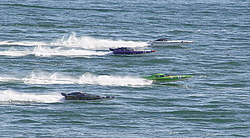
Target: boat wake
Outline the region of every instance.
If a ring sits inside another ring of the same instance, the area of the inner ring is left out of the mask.
[[[140,77],[131,76],[127,76],[103,75],[97,75],[89,73],[85,73],[80,76],[74,76],[61,73],[53,73],[38,71],[33,71],[30,75],[24,78],[22,77],[18,78],[9,76],[0,76],[0,82],[10,82],[30,84],[82,84],[82,85],[86,84],[95,85],[116,86],[124,86],[139,87],[143,86],[152,85],[152,81],[147,80]]]
[[[32,52],[32,50],[20,51],[22,50],[15,50],[11,49],[4,51],[0,51],[0,55],[7,56],[19,57],[21,56],[34,55],[38,57],[46,57],[61,56],[78,57],[96,56],[101,56],[109,54],[111,52],[105,52],[89,50],[77,49],[65,49],[61,47],[51,48],[52,47],[40,46],[35,46]]]
[[[109,54],[110,52],[108,51],[110,47],[143,47],[147,46],[147,43],[145,42],[126,41],[122,40],[99,39],[98,39],[91,37],[86,36],[78,37],[74,33],[67,37],[62,37],[61,39],[55,40],[52,42],[35,42],[23,41],[19,42],[9,41],[0,41],[0,45],[4,46],[8,46],[1,49],[0,54],[0,55],[9,56],[24,56],[31,55],[47,57],[54,56],[72,56],[76,57],[89,56],[101,56]],[[104,51],[95,51],[97,50],[106,50]]]
[[[96,75],[89,73],[84,73],[83,75],[76,77],[59,73],[53,73],[53,74],[45,72],[35,73],[33,72],[30,76],[24,79],[23,80],[24,83],[29,84],[92,84],[97,85],[116,86],[135,86],[133,87],[140,86],[150,85],[152,84],[151,82],[139,77],[123,76],[118,76],[100,75]]]
[[[148,81],[144,79],[139,77],[123,76],[118,76],[100,75],[96,75],[89,73],[85,73],[80,77],[79,82],[81,84],[91,84],[100,85],[117,86],[140,86],[151,85],[151,82]]]
[[[0,45],[11,46],[39,46],[37,45],[44,46],[48,46],[53,44],[54,43],[42,42],[38,42],[24,41],[14,42],[16,41],[0,41]]]
[[[18,92],[11,90],[2,90],[4,91],[0,91],[0,96],[1,94],[0,101],[1,102],[6,102],[11,103],[16,102],[14,103],[27,102],[44,103],[60,103],[64,101],[64,97],[62,97],[60,93],[54,93],[42,95],[35,94],[29,93]]]
[[[60,39],[55,41],[53,44],[54,45],[69,47],[78,47],[86,49],[103,50],[107,50],[111,47],[143,47],[148,46],[147,42],[142,42],[128,41],[120,40],[102,39],[98,39],[91,37],[85,36],[81,37],[77,37],[75,33],[74,33],[67,37],[63,37]]]
[[[37,46],[31,54],[32,54],[36,56],[48,57],[55,56],[65,56],[78,57],[95,56],[101,56],[109,54],[111,52],[103,52],[90,50],[78,49],[65,49],[61,47],[54,48],[48,47]]]

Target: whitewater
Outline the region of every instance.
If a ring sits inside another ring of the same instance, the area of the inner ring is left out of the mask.
[[[84,84],[113,86],[130,86],[139,87],[143,86],[150,85],[153,83],[138,76],[132,76],[106,75],[101,75],[93,74],[89,72],[83,73],[82,75],[78,76],[73,76],[71,75],[58,72],[54,73],[51,73],[43,71],[34,71],[29,75],[28,75],[24,78],[20,78],[8,76],[9,75],[0,76],[0,82],[12,82],[30,84],[80,84],[84,85]]]
[[[103,56],[112,54],[109,50],[109,48],[124,47],[140,47],[144,48],[148,46],[147,42],[142,42],[128,41],[120,40],[102,39],[98,39],[93,37],[85,36],[77,37],[75,33],[74,33],[67,37],[65,36],[61,38],[56,40],[52,40],[51,42],[21,41],[20,42],[12,41],[2,41],[1,40],[0,45],[6,45],[10,47],[1,48],[0,55],[7,56],[12,56],[17,57],[21,56],[34,55],[38,57],[50,57],[57,56],[78,57],[99,56]]]

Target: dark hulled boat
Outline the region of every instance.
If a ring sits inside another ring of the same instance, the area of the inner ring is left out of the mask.
[[[66,100],[102,100],[109,99],[113,99],[116,97],[111,96],[95,95],[82,92],[75,92],[71,93],[67,93],[69,94],[64,93],[60,93],[65,97]]]
[[[144,54],[148,53],[157,52],[156,50],[137,50],[132,48],[124,47],[121,47],[117,48],[109,48],[109,50],[113,52],[115,54]]]

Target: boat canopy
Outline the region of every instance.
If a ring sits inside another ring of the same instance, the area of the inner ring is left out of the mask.
[[[163,74],[155,74],[155,77],[166,77],[171,75]]]
[[[116,48],[109,48],[111,51],[115,51],[119,50],[124,51],[134,51],[134,49],[133,48],[125,47],[120,47]]]
[[[156,40],[154,41],[168,41],[170,40],[165,38],[161,38]]]

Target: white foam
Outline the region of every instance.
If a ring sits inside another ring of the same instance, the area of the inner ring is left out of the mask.
[[[10,77],[6,76],[8,77],[0,77],[0,82],[18,82],[22,80],[19,79],[14,77]]]
[[[57,47],[53,48],[46,46],[39,46],[41,45],[34,47],[34,49],[32,52],[31,50],[21,51],[11,49],[6,51],[0,51],[0,55],[7,56],[14,56],[12,57],[21,56],[33,55],[43,57],[62,56],[77,57],[95,56],[101,56],[109,54],[110,52],[95,51],[91,50],[75,49],[64,49],[61,47]]]
[[[39,42],[25,41],[16,42],[14,41],[0,41],[0,45],[10,45],[25,46],[35,46],[39,45],[46,46],[51,45],[51,43],[43,42]]]
[[[0,55],[7,56],[14,56],[12,57],[21,56],[25,56],[31,54],[31,51],[21,51],[13,49],[10,49],[6,51],[0,51]]]
[[[60,93],[56,93],[44,94],[36,94],[28,93],[18,92],[11,90],[3,90],[5,91],[0,91],[0,102],[30,102],[47,103],[53,103],[62,102],[63,100],[63,98]]]
[[[23,79],[24,83],[31,84],[74,84],[78,83],[78,79],[70,76],[68,75],[57,73],[40,72],[35,72],[33,71],[29,77]]]
[[[9,45],[28,46],[32,46],[31,48],[27,48],[20,50],[11,48],[8,50],[4,51],[0,51],[0,55],[11,56],[24,56],[32,54],[32,55],[45,57],[58,56],[72,56],[77,57],[90,56],[94,55],[95,56],[101,56],[110,54],[109,49],[109,48],[124,47],[143,47],[147,46],[147,43],[145,42],[126,41],[122,40],[100,39],[98,39],[91,37],[86,36],[78,37],[74,33],[67,37],[62,37],[61,39],[57,40],[54,42],[36,42],[22,41],[18,42],[10,41],[2,41],[1,40],[0,45]],[[106,51],[94,51],[96,50],[108,50]]]
[[[65,36],[57,40],[52,40],[52,42],[48,42],[30,41],[22,41],[18,42],[12,41],[0,41],[0,45],[8,45],[27,46],[52,46],[71,47],[77,47],[86,49],[103,50],[108,50],[108,48],[113,47],[143,47],[148,46],[147,42],[137,41],[129,41],[121,40],[101,39],[93,38],[95,37],[83,36],[77,37],[75,33],[72,33],[69,37]]]
[[[80,47],[86,49],[94,49],[103,50],[107,50],[111,47],[144,47],[148,45],[147,42],[142,42],[128,41],[120,40],[102,39],[98,39],[91,37],[87,36],[77,37],[75,33],[73,33],[68,37],[64,37],[59,40],[58,40],[52,45],[57,45],[69,47]]]
[[[33,54],[37,56],[49,57],[52,56],[71,56],[75,57],[92,56],[99,56],[108,54],[110,52],[99,52],[90,50],[74,49],[63,49],[62,47],[58,47],[54,48],[41,46],[37,46],[32,53]]]
[[[79,84],[94,84],[101,85],[118,86],[137,86],[150,85],[151,83],[142,78],[138,77],[124,76],[117,76],[99,75],[94,75],[90,73],[84,73],[80,78]]]
[[[151,85],[151,82],[148,81],[140,77],[122,76],[118,76],[100,75],[96,75],[89,73],[85,73],[81,76],[77,77],[72,77],[74,76],[67,75],[60,73],[36,72],[32,72],[32,74],[28,77],[23,79],[24,83],[31,84],[93,84],[98,85],[117,86],[138,86]]]

